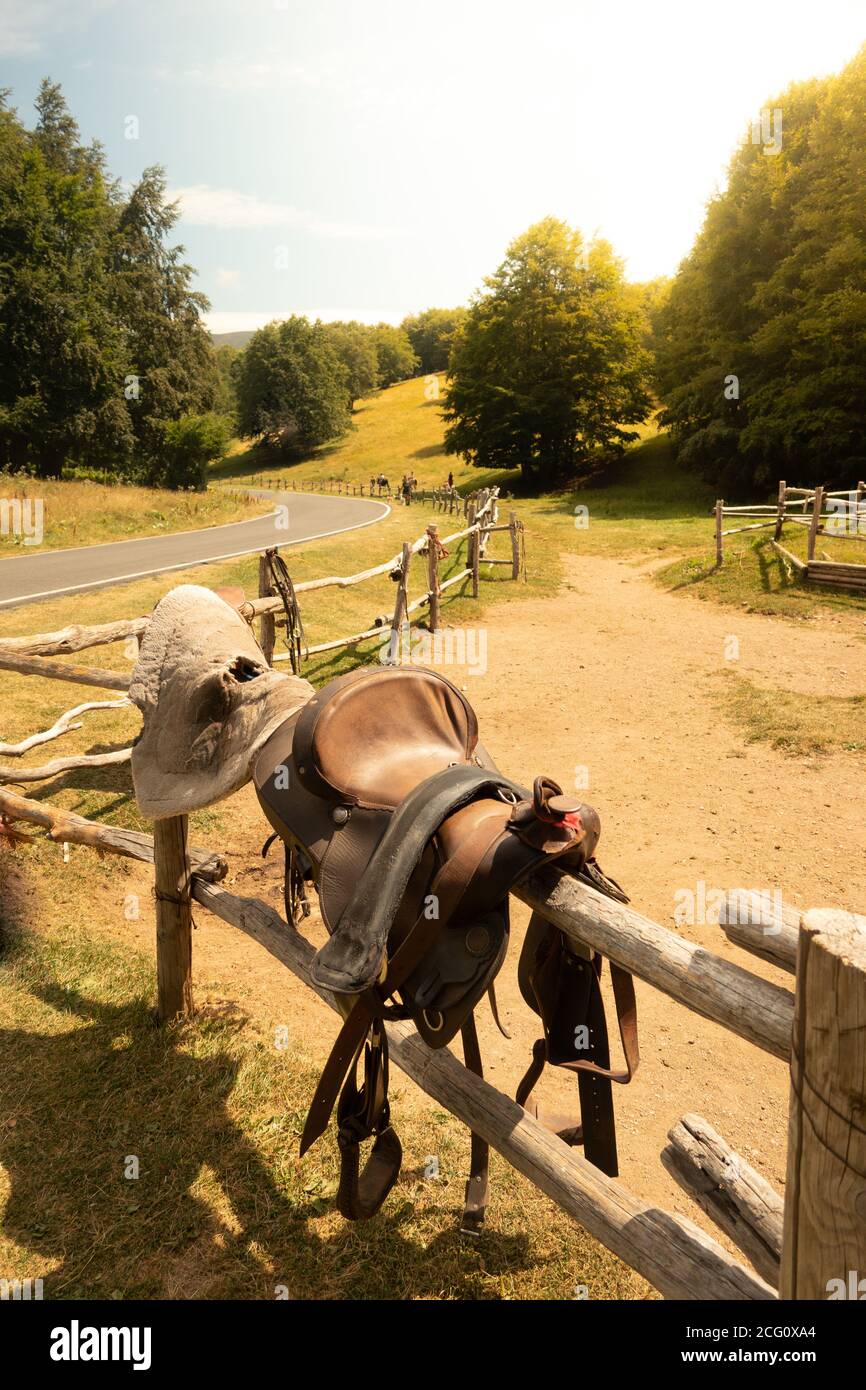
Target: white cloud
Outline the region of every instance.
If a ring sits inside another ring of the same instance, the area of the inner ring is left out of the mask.
[[[169,198],[180,200],[183,219],[191,225],[238,229],[255,229],[272,228],[285,231],[298,230],[317,236],[341,239],[376,240],[396,235],[393,229],[377,228],[360,224],[338,222],[322,219],[312,213],[284,203],[266,201],[238,190],[215,188],[205,184],[170,189]]]
[[[57,40],[58,36],[69,29],[85,27],[89,20],[113,5],[114,0],[2,0],[0,11],[0,54],[14,58],[25,58],[42,52],[46,41]]]
[[[216,282],[219,287],[229,287],[237,284],[240,279],[240,271],[223,267],[219,267],[216,273]]]

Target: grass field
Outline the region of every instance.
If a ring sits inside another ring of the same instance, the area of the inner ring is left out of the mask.
[[[201,528],[245,519],[261,514],[261,504],[234,493],[213,489],[205,493],[178,492],[130,486],[107,486],[98,482],[77,480],[60,481],[32,479],[0,474],[0,500],[41,500],[43,507],[43,548],[53,550]],[[38,547],[26,543],[23,534],[13,534],[10,521],[6,532],[0,531],[0,558],[13,554],[30,555],[39,553]]]

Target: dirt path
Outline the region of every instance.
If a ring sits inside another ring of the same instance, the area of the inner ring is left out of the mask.
[[[636,910],[674,927],[675,892],[704,881],[708,887],[778,887],[797,906],[832,905],[862,911],[866,902],[866,788],[862,760],[840,754],[817,760],[794,758],[760,744],[749,745],[718,713],[714,698],[726,667],[726,641],[734,634],[739,640],[739,671],[760,684],[816,694],[852,694],[866,690],[866,645],[860,639],[862,619],[828,617],[803,627],[662,592],[641,568],[597,557],[570,560],[561,598],[504,605],[490,614],[487,674],[475,676],[443,666],[475,703],[484,737],[500,766],[521,780],[545,771],[567,785],[578,767],[588,769],[588,796],[602,815],[601,864],[627,887]],[[658,1157],[670,1125],[689,1110],[702,1114],[779,1189],[783,1185],[788,1074],[784,1066],[639,982],[642,1065],[633,1086],[617,1089],[622,1178],[634,1191],[714,1229],[665,1174]],[[198,1000],[213,992],[241,1002],[264,1031],[283,1021],[322,1058],[333,1036],[332,1019],[306,990],[276,971],[267,956],[209,917],[195,936]],[[514,944],[497,988],[513,1041],[507,1043],[495,1029],[485,1004],[478,1013],[488,1079],[512,1093],[527,1061],[537,1022],[517,995],[516,964],[527,912],[514,903]],[[231,844],[233,890],[280,902],[279,862],[255,862],[264,829],[249,788],[238,797]],[[678,926],[692,940],[787,987],[791,980],[729,945],[717,925]],[[547,1098],[568,1104],[576,1088],[563,1074],[554,1074],[543,1082]],[[397,1075],[398,1107],[427,1103]],[[153,925],[142,921],[139,939],[149,945]]]

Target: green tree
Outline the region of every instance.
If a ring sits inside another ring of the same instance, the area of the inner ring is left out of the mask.
[[[214,413],[184,416],[159,422],[158,427],[161,437],[157,454],[153,461],[151,482],[155,485],[171,489],[192,489],[203,492],[206,487],[208,463],[224,455],[231,436],[230,423],[226,417]]]
[[[509,246],[504,262],[474,299],[451,356],[451,379],[445,398],[446,450],[482,467],[521,468],[528,483],[540,486],[598,463],[602,457],[619,451],[637,435],[624,427],[647,418],[651,403],[646,387],[650,358],[641,341],[641,314],[623,279],[622,267],[607,244],[599,240],[586,248],[579,233],[551,216],[532,227]]]
[[[452,310],[432,308],[406,318],[401,325],[418,360],[418,371],[424,375],[447,371],[454,339],[466,320],[467,310],[461,307]]]
[[[414,375],[417,369],[417,360],[408,337],[403,329],[380,322],[373,331],[377,354],[379,384],[383,387],[388,387]]]
[[[235,364],[235,381],[238,403],[238,427],[244,437],[260,437],[286,454],[299,455],[344,432],[350,423],[345,374],[323,324],[296,316],[281,322],[274,322],[256,332]]]
[[[237,404],[235,381],[235,363],[239,355],[239,350],[229,344],[223,344],[214,349],[214,360],[217,376],[217,385],[214,405],[216,412],[231,421],[234,429],[236,420]]]
[[[753,142],[749,132],[732,159],[726,190],[713,200],[693,250],[681,266],[667,301],[656,314],[657,385],[665,407],[661,420],[671,428],[682,462],[716,483],[720,493],[731,496],[770,492],[781,476],[808,482],[855,483],[866,471],[866,215],[863,197],[863,149],[866,145],[866,47],[838,76],[795,84],[766,105],[782,112],[781,149]]]
[[[350,409],[354,408],[355,401],[374,392],[379,384],[378,354],[374,332],[367,326],[355,321],[335,322],[324,324],[328,339],[344,370]]]
[[[56,85],[45,80],[36,102],[37,126],[28,133],[2,99],[0,103],[0,443],[0,457],[8,468],[33,470],[38,476],[59,476],[66,459],[86,460],[99,466],[113,466],[130,455],[134,442],[120,387],[126,350],[124,331],[109,308],[106,260],[114,214],[113,191],[107,181],[101,149],[79,145],[77,128]]]
[[[166,241],[179,216],[178,204],[165,202],[166,178],[164,170],[157,166],[147,168],[121,208],[111,246],[110,303],[126,334],[128,364],[124,382],[124,396],[132,423],[139,457],[148,460],[148,472],[159,475],[165,422],[213,409],[220,381],[210,340],[200,315],[210,306],[205,296],[191,289],[193,269],[183,261],[184,246],[168,246]]]

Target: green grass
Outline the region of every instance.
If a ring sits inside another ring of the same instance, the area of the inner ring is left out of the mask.
[[[813,696],[775,688],[762,688],[747,679],[728,672],[719,702],[723,711],[742,731],[747,743],[764,742],[779,750],[799,756],[827,754],[835,751],[866,752],[866,695],[849,697]]]
[[[19,914],[7,897],[0,969],[3,1066],[0,1073],[0,1278],[43,1278],[46,1299],[274,1299],[278,1285],[299,1299],[571,1299],[578,1284],[588,1285],[591,1298],[646,1297],[646,1285],[494,1155],[489,1223],[478,1243],[465,1243],[457,1233],[469,1144],[465,1130],[442,1111],[400,1120],[405,1169],[383,1212],[367,1225],[351,1227],[335,1214],[336,1147],[331,1136],[319,1144],[314,1160],[298,1161],[298,1139],[317,1074],[302,1045],[278,1052],[236,1010],[203,1011],[184,1025],[159,1030],[153,1022],[153,968],[150,960],[111,944],[56,907],[49,933],[23,934],[9,919]],[[441,1177],[431,1182],[422,1177],[426,1154],[439,1157]],[[398,1114],[406,1084],[396,1072],[393,1083]],[[140,1175],[131,1181],[123,1170],[134,1154]]]
[[[15,554],[37,556],[41,549],[60,549],[208,527],[245,519],[261,514],[263,504],[223,490],[212,489],[205,493],[177,492],[131,486],[109,486],[93,481],[72,480],[52,481],[0,474],[0,499],[42,500],[44,539],[40,548],[26,543],[22,534],[0,534],[0,557]]]

